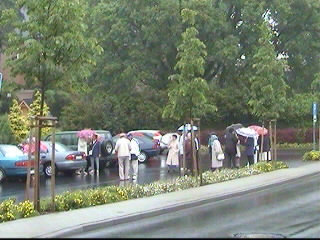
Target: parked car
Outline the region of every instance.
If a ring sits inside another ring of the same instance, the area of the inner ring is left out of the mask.
[[[108,167],[110,165],[111,157],[112,152],[114,148],[114,146],[111,133],[109,131],[103,130],[93,130],[97,133],[102,137],[101,148],[100,168],[106,166]],[[64,131],[62,132],[57,132],[55,135],[55,141],[59,143],[63,144],[68,147],[72,150],[77,151],[78,143],[77,131]],[[49,135],[44,139],[47,141],[51,141],[51,135]]]
[[[133,135],[137,133],[141,133],[152,138],[160,147],[160,153],[166,148],[164,144],[161,143],[161,139],[163,135],[160,130],[133,130],[127,133],[132,133]]]
[[[28,155],[24,154],[18,147],[14,145],[0,144],[0,182],[2,182],[6,177],[11,176],[26,176],[27,172],[28,161]],[[42,165],[40,162],[40,173],[42,173]],[[34,162],[35,161],[31,160],[31,167],[33,166]],[[30,172],[32,173],[35,171],[33,170]]]
[[[140,148],[141,151],[139,157],[138,155],[138,160],[140,163],[144,163],[145,162],[151,157],[156,156],[160,154],[160,147],[158,143],[153,141],[153,138],[148,136],[141,133],[136,133],[132,136],[139,142]],[[119,138],[119,135],[117,135],[113,137],[114,145]],[[115,153],[113,151],[114,159],[116,158]]]
[[[58,143],[55,143],[55,159],[56,173],[61,172],[74,172],[79,169],[81,168],[85,168],[87,164],[86,158],[86,154],[83,152],[75,151],[62,144]],[[43,164],[43,170],[44,174],[48,177],[52,175],[51,161],[52,157],[52,143],[49,141],[42,141],[42,142],[47,148],[48,149],[46,153],[42,153],[40,154],[41,160]]]

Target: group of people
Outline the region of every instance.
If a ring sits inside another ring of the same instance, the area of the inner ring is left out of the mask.
[[[180,165],[181,166],[182,165],[183,155],[184,150],[185,152],[185,164],[186,162],[185,170],[187,171],[191,171],[192,167],[193,152],[192,151],[192,141],[191,132],[189,131],[188,133],[184,135],[183,132],[175,134],[172,135],[171,140],[168,145],[168,154],[166,162],[168,167],[168,172],[173,171],[178,171]],[[195,136],[194,141],[195,139],[194,145],[195,147],[196,155],[198,154],[199,146],[199,141],[197,136]],[[185,135],[185,145],[183,148],[183,138]]]
[[[270,150],[270,138],[268,135],[264,135],[263,145],[261,140],[262,136],[258,137],[257,143],[256,144],[253,137],[244,137],[237,134],[233,128],[228,128],[225,137],[225,147],[223,152],[221,144],[216,133],[211,133],[208,142],[209,151],[212,164],[211,168],[213,171],[220,168],[224,165],[228,168],[240,168],[240,160],[241,156],[240,145],[245,145],[245,152],[247,159],[247,163],[250,165],[254,164],[254,160],[256,153],[259,157],[257,158],[262,161],[271,161]],[[259,152],[262,147],[262,154],[258,154]]]
[[[85,175],[89,174],[92,174],[97,173],[95,174],[99,175],[99,159],[101,156],[101,150],[100,141],[98,141],[98,134],[94,133],[91,141],[88,142],[88,140],[80,137],[78,141],[78,151],[83,152],[86,154],[87,158],[87,165],[85,169],[81,169],[76,173]],[[94,165],[95,166],[97,167],[95,169]]]

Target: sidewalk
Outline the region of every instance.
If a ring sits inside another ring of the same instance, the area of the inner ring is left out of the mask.
[[[133,220],[158,215],[163,213],[198,205],[210,201],[216,201],[252,190],[256,188],[260,188],[308,175],[315,174],[320,172],[320,162],[309,163],[295,168],[283,169],[275,171],[228,181],[185,190],[145,198],[129,200],[116,203],[69,211],[49,214],[31,218],[17,220],[0,224],[0,234],[1,238],[28,238],[51,237],[62,237],[70,235],[72,233],[79,233],[89,231],[96,228],[108,226]]]

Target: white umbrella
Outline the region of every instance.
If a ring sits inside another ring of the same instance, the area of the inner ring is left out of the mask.
[[[185,125],[186,131],[191,131],[191,123],[190,125],[189,123]],[[178,131],[183,131],[184,129],[184,125],[181,125],[178,129]],[[193,130],[196,131],[198,130],[198,127],[194,125],[193,126]]]
[[[258,133],[254,130],[250,128],[238,128],[240,129],[236,129],[236,133],[239,135],[246,137],[258,137]]]

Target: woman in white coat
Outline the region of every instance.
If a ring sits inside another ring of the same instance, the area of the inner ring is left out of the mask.
[[[212,135],[211,138],[211,151],[212,149],[211,159],[212,161],[211,168],[213,171],[222,167],[223,165],[224,155],[222,150],[221,145],[219,141],[217,136],[216,135]]]
[[[84,152],[86,156],[88,155],[88,151],[87,140],[84,138],[79,138],[78,141],[78,151],[83,152]],[[87,174],[85,170],[86,169],[80,169],[76,171],[76,174],[82,174],[80,173],[87,175]],[[88,162],[87,163],[88,165]]]
[[[173,134],[175,135],[172,135],[171,140],[168,146],[169,151],[168,152],[167,160],[166,162],[168,166],[168,173],[171,167],[172,168],[177,168],[179,165],[179,143],[177,139],[177,135]]]

